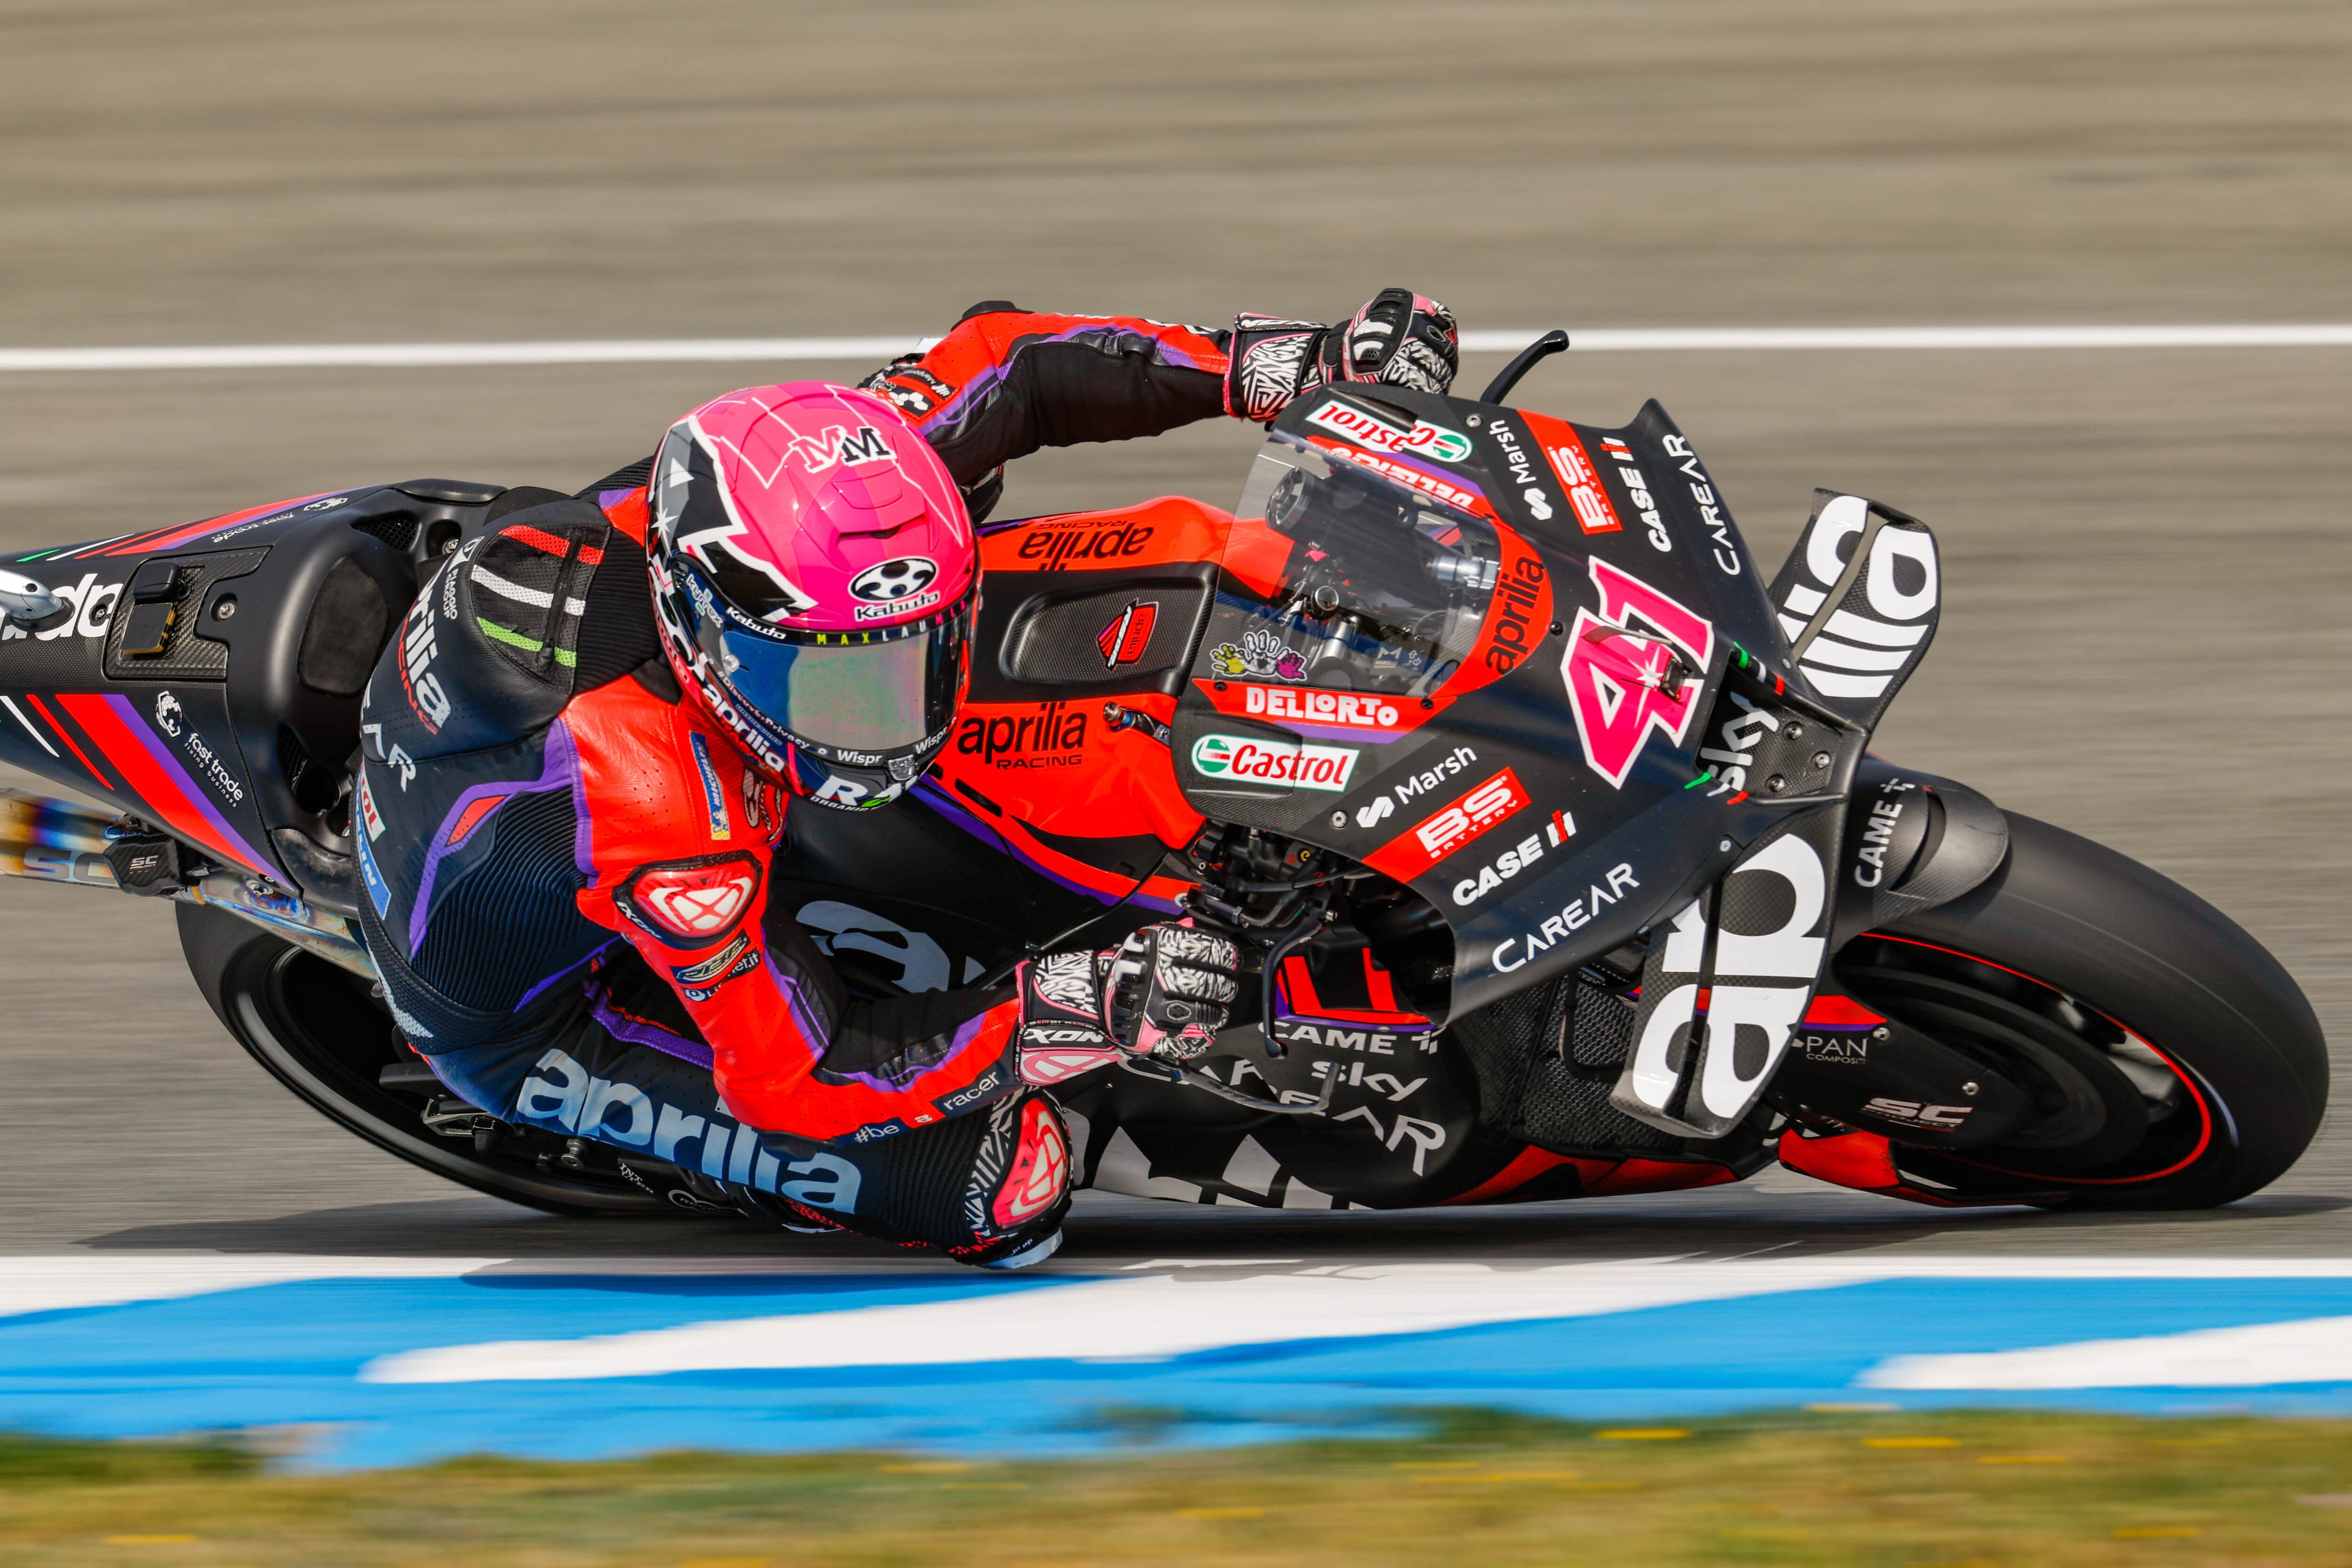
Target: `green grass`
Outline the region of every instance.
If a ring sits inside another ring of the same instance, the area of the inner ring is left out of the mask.
[[[1782,1415],[1614,1428],[1458,1413],[1415,1438],[1179,1453],[1118,1445],[1124,1423],[1106,1422],[1104,1458],[1073,1462],[970,1463],[867,1453],[774,1458],[679,1453],[620,1463],[569,1465],[477,1458],[406,1470],[325,1477],[279,1475],[232,1443],[97,1444],[0,1439],[0,1561],[16,1568],[131,1564],[175,1568],[793,1568],[1145,1563],[1323,1565],[1808,1564],[2284,1564],[2351,1563],[2352,1422],[1817,1411]]]

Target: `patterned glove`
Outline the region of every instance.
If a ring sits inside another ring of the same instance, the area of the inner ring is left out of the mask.
[[[1206,1051],[1226,1022],[1238,993],[1236,944],[1222,936],[1186,926],[1162,923],[1134,932],[1108,960],[1105,1003],[1106,1019],[1120,1046],[1129,1052],[1181,1063]]]
[[[1181,1063],[1205,1051],[1226,1021],[1238,992],[1238,950],[1224,937],[1179,925],[1160,923],[1131,934],[1117,950],[1053,953],[1024,966],[1022,1042],[1024,1052],[1083,1053],[1106,1048]]]
[[[1226,410],[1234,416],[1270,423],[1297,395],[1336,382],[1380,383],[1430,392],[1447,392],[1458,367],[1458,341],[1454,316],[1441,303],[1401,288],[1384,289],[1341,326],[1253,315],[1237,317],[1231,342],[1225,390]]]
[[[1322,345],[1321,360],[1326,382],[1379,383],[1437,394],[1448,391],[1458,368],[1458,338],[1454,315],[1439,302],[1399,287],[1382,289],[1345,326],[1336,329]]]

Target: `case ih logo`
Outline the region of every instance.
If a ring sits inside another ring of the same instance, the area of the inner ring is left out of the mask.
[[[1337,401],[1316,410],[1307,416],[1308,422],[1336,431],[1360,445],[1384,452],[1418,454],[1449,464],[1465,461],[1473,449],[1467,437],[1457,432],[1417,420],[1409,432]]]
[[[1511,768],[1507,767],[1366,858],[1364,864],[1399,881],[1411,882],[1532,802]]]
[[[1351,749],[1309,744],[1289,744],[1230,734],[1211,733],[1202,736],[1193,745],[1190,758],[1195,772],[1213,779],[1229,778],[1253,784],[1339,793],[1347,789],[1360,752]]]
[[[1588,535],[1621,531],[1622,525],[1606,493],[1596,468],[1572,426],[1541,416],[1522,416],[1531,434],[1536,436],[1567,494],[1582,531]]]
[[[1147,647],[1154,627],[1159,608],[1158,602],[1131,601],[1097,636],[1097,644],[1105,659],[1108,669],[1139,661]]]
[[[1711,624],[1663,594],[1596,558],[1589,569],[1600,598],[1601,615],[1579,608],[1561,668],[1587,763],[1614,788],[1622,787],[1653,728],[1679,746],[1688,731],[1705,684],[1713,643]]]

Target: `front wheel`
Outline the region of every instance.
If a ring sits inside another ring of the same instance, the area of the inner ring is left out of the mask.
[[[1855,998],[2000,1070],[2031,1092],[2045,1113],[2005,1142],[1957,1153],[1897,1145],[1895,1166],[1920,1189],[1977,1203],[2004,1198],[2077,1208],[2187,1209],[2225,1204],[2273,1183],[2304,1152],[2321,1121],[2330,1079],[2326,1040],[2306,998],[2278,962],[2237,924],[2180,886],[2101,846],[2033,819],[2010,814],[2010,849],[2001,868],[1969,895],[1853,941],[1837,956],[1837,973]]]

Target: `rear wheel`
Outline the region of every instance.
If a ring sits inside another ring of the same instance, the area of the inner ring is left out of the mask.
[[[430,1096],[381,1087],[382,1069],[415,1061],[364,980],[274,937],[252,922],[217,909],[183,904],[176,910],[183,949],[194,976],[219,1020],[257,1062],[310,1106],[359,1136],[411,1163],[491,1195],[555,1214],[580,1215],[677,1215],[690,1204],[667,1200],[667,1166],[640,1174],[652,1191],[637,1185],[599,1146],[569,1147],[573,1142],[530,1129],[511,1128],[485,1136],[439,1136],[423,1121]]]
[[[2324,1036],[2308,1003],[2286,971],[2242,929],[2185,889],[2105,847],[2031,818],[2010,815],[2011,849],[2000,871],[1969,895],[1851,942],[1837,956],[1838,975],[1859,1000],[1990,1065],[2032,1093],[2039,1114],[2005,1142],[1956,1154],[1897,1145],[1896,1166],[1921,1187],[1979,1200],[2006,1196],[2078,1208],[2194,1208],[2227,1203],[2258,1190],[2286,1172],[2312,1140],[2325,1107],[2330,1073]]]

